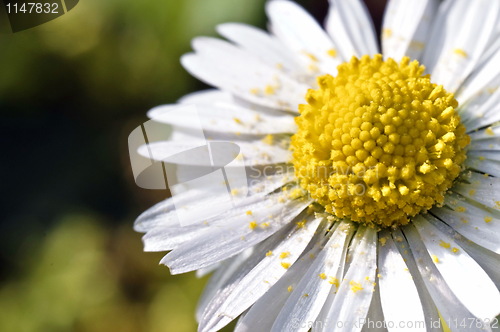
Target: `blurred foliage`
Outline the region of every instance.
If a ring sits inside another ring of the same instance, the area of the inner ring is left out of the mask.
[[[82,215],[72,215],[61,219],[35,252],[30,251],[24,252],[17,257],[27,265],[25,274],[20,278],[9,282],[0,289],[0,331],[29,332],[88,331],[98,332],[121,331],[196,331],[194,316],[195,304],[204,283],[191,274],[181,277],[168,276],[166,268],[158,267],[155,263],[161,256],[157,254],[147,255],[141,253],[141,245],[136,236],[123,226],[112,232],[102,227],[102,220]]]
[[[106,1],[84,0],[76,8],[60,18],[41,26],[12,35],[5,35],[0,38],[2,71],[0,78],[0,97],[3,102],[13,100],[34,103],[41,101],[53,101],[50,105],[64,107],[73,98],[79,98],[87,117],[94,116],[93,112],[98,112],[98,117],[112,118],[134,110],[130,107],[113,107],[103,111],[102,106],[129,105],[129,101],[151,105],[175,99],[192,88],[193,82],[179,64],[179,56],[190,50],[189,41],[197,35],[213,35],[215,24],[227,21],[256,22],[255,17],[263,15],[262,1],[226,0],[208,0],[160,1],[154,0],[132,1],[110,0]],[[35,100],[25,96],[36,96],[42,100]],[[39,111],[36,107],[28,111],[34,112]],[[2,112],[10,112],[4,108]]]

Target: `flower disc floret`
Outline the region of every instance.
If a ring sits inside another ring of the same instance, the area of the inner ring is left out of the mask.
[[[295,119],[299,129],[292,138],[293,164],[300,185],[330,213],[340,218],[348,218],[357,222],[385,227],[407,224],[410,217],[443,202],[445,194],[461,171],[461,165],[466,158],[465,149],[470,140],[456,110],[458,104],[453,94],[446,91],[442,86],[431,83],[430,75],[424,75],[424,67],[406,57],[398,63],[392,59],[383,60],[381,54],[372,57],[364,56],[360,59],[353,57],[351,61],[339,65],[337,76],[325,75],[317,78],[319,89],[307,91],[306,104],[299,106],[300,115]]]

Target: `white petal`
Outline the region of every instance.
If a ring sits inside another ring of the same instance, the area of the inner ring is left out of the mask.
[[[464,238],[457,240],[468,253],[484,270],[492,280],[495,283],[496,287],[500,289],[500,255],[486,249]]]
[[[320,331],[325,331],[325,325],[329,319],[330,310],[335,300],[337,294],[337,290],[332,289],[322,309],[317,318],[313,327],[313,332]],[[360,237],[356,235],[351,241],[349,245],[349,250],[348,254],[344,263],[339,270],[339,274],[338,281],[343,280],[345,275],[345,271],[349,268],[352,261],[353,251],[361,241]],[[363,324],[363,329],[365,326]],[[371,303],[370,306],[371,309]]]
[[[363,326],[361,332],[386,332],[389,330],[383,326],[388,325],[384,317],[382,310],[382,306],[380,298],[380,291],[378,281],[377,282],[368,313],[366,318],[366,322]]]
[[[179,209],[181,209],[184,219],[189,213],[189,220],[186,224],[193,224],[197,222],[207,221],[216,216],[207,214],[207,210],[210,206],[219,205],[227,199],[227,193],[213,189],[218,184],[212,183],[204,187],[190,187],[185,183],[185,190],[177,195],[175,199],[171,197],[155,205],[140,215],[136,220],[134,225],[134,229],[139,232],[146,232],[158,228],[162,229],[181,226],[178,216]],[[236,207],[247,205],[253,202],[253,198],[258,197],[263,197],[269,193],[291,181],[293,179],[290,175],[284,174],[270,176],[260,173],[261,174],[250,175],[248,179],[248,188],[237,188],[238,194],[231,195],[232,201]],[[227,216],[239,212],[235,209],[221,215],[221,217]]]
[[[328,296],[319,314],[315,321],[312,329],[314,332],[319,331],[323,331],[324,326],[328,319],[329,311],[335,299],[338,290],[336,286],[335,289],[332,288],[328,295]],[[345,272],[347,268],[347,257],[343,260],[341,265],[339,268],[337,278],[339,282],[344,278]],[[354,248],[354,242],[356,241],[351,241],[350,245],[349,243],[350,248]],[[337,222],[334,226],[339,224]],[[333,228],[330,232],[334,231]]]
[[[177,107],[177,104],[157,106],[148,112],[148,116],[158,122],[186,128],[197,129],[200,122],[204,131],[229,133],[235,135],[245,134],[248,135],[260,135],[286,133],[294,133],[296,129],[293,116],[285,114],[273,114],[258,112],[232,103],[219,103],[212,105],[197,105],[196,109],[199,122],[193,122],[192,114],[177,112],[173,117],[171,111]]]
[[[204,289],[202,294],[198,302],[196,310],[196,319],[200,323],[203,313],[215,295],[219,293],[225,284],[241,267],[248,259],[252,254],[255,248],[251,248],[246,250],[234,257],[220,263],[220,267],[216,271],[211,277]]]
[[[415,228],[411,226],[411,230],[405,229],[405,235],[399,228],[392,231],[392,236],[396,245],[408,268],[417,288],[423,308],[425,317],[425,322],[429,331],[436,332],[442,332],[441,319],[435,304],[434,297],[442,305],[446,306],[444,315],[448,324],[450,319],[461,317],[451,316],[449,314],[462,313],[466,316],[471,314],[458,302],[447,286],[442,280],[441,276],[436,268],[432,263],[421,241]],[[411,250],[405,236],[409,236],[408,241],[416,242]],[[448,299],[455,302],[446,303]],[[418,258],[418,265],[416,260]]]
[[[352,261],[343,281],[341,283],[332,305],[329,310],[329,314],[325,321],[324,331],[360,331],[363,325],[358,323],[365,319],[368,312],[373,294],[376,266],[377,232],[373,229],[364,227],[360,227],[356,236],[360,239],[354,250]],[[336,322],[342,322],[342,328]]]
[[[482,267],[495,284],[497,288],[500,288],[500,255],[484,248],[459,234],[455,230],[436,218],[435,218],[427,214],[426,219],[442,232],[450,236]]]
[[[499,105],[500,101],[500,90],[491,90],[474,97],[471,101],[458,109],[461,118],[468,131],[471,132],[476,129],[494,124],[496,122],[500,121],[500,109]],[[498,76],[498,82],[500,85],[500,76]]]
[[[494,156],[499,154],[495,152],[495,155],[485,151],[469,151],[468,156],[465,162],[466,166],[471,169],[479,172],[497,177],[500,177],[500,161]],[[494,157],[491,159],[487,157]]]
[[[493,150],[500,151],[500,125],[495,125],[490,127],[475,131],[469,134],[471,141],[470,145],[468,147],[470,151],[479,150]]]
[[[454,92],[471,72],[478,62],[486,49],[494,31],[500,10],[498,1],[484,0],[471,1],[467,0],[447,0],[441,5],[433,28],[431,40],[424,56],[424,64],[432,75],[433,81],[443,85],[448,90]]]
[[[158,252],[171,250],[176,248],[182,244],[201,236],[208,230],[208,225],[203,226],[197,225],[190,226],[181,226],[164,228],[160,227],[154,229],[147,232],[147,234],[143,236],[144,247],[144,251],[149,252]]]
[[[461,195],[492,209],[500,210],[500,199],[499,195],[500,187],[500,178],[485,177],[484,175],[473,172],[470,172],[462,177],[463,181],[467,181],[467,183],[461,182],[455,184],[452,188],[453,191],[458,193]]]
[[[222,102],[229,103],[234,102],[234,98],[230,93],[226,92],[216,89],[209,89],[205,90],[199,91],[185,95],[178,100],[178,103],[185,104],[194,104],[209,105],[213,105]]]
[[[500,61],[500,39],[497,39],[496,51],[486,58],[484,62],[478,65],[467,79],[457,94],[457,99],[460,104],[466,103],[477,96],[479,94],[484,93],[488,93],[498,87],[499,82],[498,73],[498,64]]]
[[[317,254],[321,250],[319,246],[315,246],[295,263],[291,267],[275,285],[266,293],[251,307],[247,313],[238,323],[235,332],[270,331],[276,317],[293,290],[312,263]]]
[[[309,331],[308,323],[313,322],[317,317],[331,290],[336,292],[336,288],[333,284],[332,280],[341,280],[339,273],[346,255],[347,247],[355,229],[353,225],[347,222],[342,222],[337,228],[332,236],[294,290],[284,305],[273,326],[271,331]],[[298,324],[299,328],[295,328]]]
[[[222,263],[219,262],[202,269],[196,270],[196,277],[198,278],[202,278],[210,274],[215,271],[219,268],[221,267]]]
[[[409,225],[404,228],[404,235],[396,236],[396,240],[406,247],[411,249],[411,253],[413,256],[413,264],[419,268],[417,272],[409,265],[410,270],[413,275],[420,273],[431,296],[433,301],[436,305],[440,314],[447,323],[450,326],[456,331],[486,331],[489,329],[479,329],[474,326],[466,325],[460,328],[455,322],[462,319],[475,319],[474,315],[469,312],[455,295],[448,285],[432,260],[418,232],[413,225]],[[468,285],[462,285],[465,287]]]
[[[500,49],[500,39],[498,38],[500,35],[500,21],[498,21],[496,25],[496,27],[495,31],[492,35],[490,42],[482,56],[480,61],[475,69],[476,70],[477,70]]]
[[[325,25],[329,34],[339,48],[343,56],[344,60],[348,61],[352,56],[373,55],[379,53],[375,31],[370,15],[363,2],[358,0],[345,1],[343,0],[330,0],[330,7],[327,19]]]
[[[417,289],[411,275],[392,238],[389,232],[385,231],[379,234],[378,259],[379,283],[382,308],[386,321],[393,322],[394,326],[389,326],[388,331],[426,331],[425,325],[416,327],[415,326],[407,327],[404,325],[409,322],[425,322],[425,318],[424,313]]]
[[[292,51],[298,56],[299,60],[303,63],[306,69],[308,65],[313,67],[317,66],[322,73],[335,73],[337,65],[341,63],[340,58],[333,53],[334,56],[328,55],[330,51],[335,50],[335,46],[330,38],[317,22],[301,7],[294,2],[286,0],[273,0],[266,3],[266,11],[270,20],[273,33]]]
[[[285,114],[295,116],[297,112],[296,110],[291,110],[294,112],[284,112],[281,110],[256,104],[241,98],[226,91],[215,89],[208,89],[191,93],[184,96],[178,100],[178,103],[184,105],[206,105],[226,107],[230,106],[232,108],[236,107],[250,110],[261,114],[261,113],[273,116],[279,116]],[[310,86],[316,82],[315,77],[313,77],[311,82]]]
[[[169,198],[156,204],[145,211],[135,220],[134,225],[134,230],[138,232],[145,232],[155,227],[160,224],[164,226],[169,227],[177,226],[179,222],[177,218],[166,218],[158,222],[160,218],[157,219],[158,216],[165,214],[174,210],[175,206],[174,202],[172,198]]]
[[[277,38],[260,29],[249,25],[238,23],[227,23],[217,26],[217,31],[223,36],[251,53],[256,55],[261,60],[271,67],[276,67],[293,77],[300,76],[304,71],[298,65],[293,56],[283,43]]]
[[[329,10],[325,22],[325,28],[328,33],[336,45],[338,45],[338,50],[344,61],[348,60],[353,56],[359,57],[363,55],[360,51],[356,50],[356,47],[350,37],[348,33],[348,29],[344,25],[341,18],[338,8],[330,2]]]
[[[446,197],[445,203],[450,208],[432,208],[431,213],[436,216],[464,236],[482,246],[497,253],[500,253],[500,218],[496,212],[487,209],[483,206],[482,208],[473,204],[465,198],[451,194]]]
[[[297,106],[303,102],[308,86],[299,83],[283,73],[277,68],[268,66],[253,55],[227,42],[211,38],[196,38],[193,43],[197,52],[193,54],[186,54],[181,59],[182,65],[194,76],[205,82],[256,104],[273,108],[297,112]]]
[[[469,151],[467,155],[468,158],[472,160],[477,159],[487,159],[496,161],[500,161],[500,151],[491,150],[489,151]]]
[[[285,201],[289,197],[281,193],[269,196],[266,201],[256,203],[248,206],[249,210],[253,211],[253,217],[259,227],[250,227],[253,221],[248,221],[248,217],[244,214],[225,219],[224,227],[216,228],[212,228],[204,234],[202,241],[192,241],[184,244],[172,251],[163,258],[161,263],[169,266],[172,274],[182,273],[202,268],[233,256],[247,248],[253,246],[267,238],[276,232],[292,220],[306,207],[310,204],[310,201],[301,199],[290,201],[280,202],[280,198],[285,197]],[[262,223],[270,223],[263,226]]]
[[[287,269],[283,267],[282,263],[293,264],[297,260],[311,240],[323,218],[308,218],[310,219],[302,228],[292,224],[281,231],[258,247],[252,256],[255,257],[254,264],[240,270],[236,276],[228,280],[226,289],[212,299],[213,305],[209,306],[210,310],[204,312],[200,325],[203,332],[212,329],[219,330],[248,308],[273,286],[285,273]],[[283,258],[282,254],[288,256]],[[270,253],[270,257],[265,253]]]
[[[189,165],[199,167],[215,167],[219,168],[233,165],[239,167],[241,164],[230,164],[230,162],[236,158],[247,166],[258,165],[269,165],[289,162],[291,159],[291,153],[288,149],[277,144],[268,144],[261,140],[246,141],[238,140],[233,140],[232,142],[224,141],[210,141],[209,147],[205,142],[193,141],[167,141],[155,142],[141,146],[138,151],[140,155],[154,160],[176,165]]]
[[[384,57],[390,57],[398,61],[404,56],[409,56],[410,58],[419,60],[427,43],[431,27],[439,4],[439,0],[390,0],[386,8],[383,24],[382,33],[382,45]]]
[[[428,252],[434,259],[434,263],[448,285],[455,295],[474,316],[483,319],[491,319],[500,314],[500,293],[492,281],[480,266],[457,244],[455,240],[447,235],[440,232],[426,220],[422,217],[413,219],[413,223],[418,230]]]

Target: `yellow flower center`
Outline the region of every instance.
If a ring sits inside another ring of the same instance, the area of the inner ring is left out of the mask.
[[[337,77],[326,75],[318,77],[319,90],[308,90],[306,98],[308,104],[299,106],[300,115],[295,119],[299,129],[292,139],[293,163],[300,185],[331,214],[362,223],[387,227],[407,224],[410,217],[443,202],[444,195],[461,171],[461,165],[466,158],[465,149],[470,140],[455,108],[459,105],[452,95],[441,86],[430,82],[430,75],[423,75],[424,67],[406,57],[399,64],[392,59],[384,60],[380,54],[371,58],[365,55],[360,59],[353,57],[351,61],[339,65]]]

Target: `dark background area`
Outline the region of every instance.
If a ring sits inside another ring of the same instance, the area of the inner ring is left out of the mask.
[[[133,221],[139,213],[167,196],[169,192],[145,190],[134,185],[129,162],[127,139],[130,132],[146,120],[145,111],[156,105],[174,102],[184,94],[207,87],[192,78],[180,66],[179,57],[190,50],[190,40],[197,35],[214,35],[215,24],[231,21],[245,22],[265,28],[264,0],[199,0],[177,1],[86,0],[81,2],[72,11],[53,21],[27,31],[0,34],[0,137],[2,144],[1,181],[0,258],[0,331],[191,331],[195,329],[194,308],[204,283],[191,274],[170,277],[167,267],[157,266],[162,254],[142,253],[141,235],[132,232]],[[319,20],[323,21],[328,5],[326,0],[299,1]],[[366,0],[376,23],[380,27],[385,0]]]

